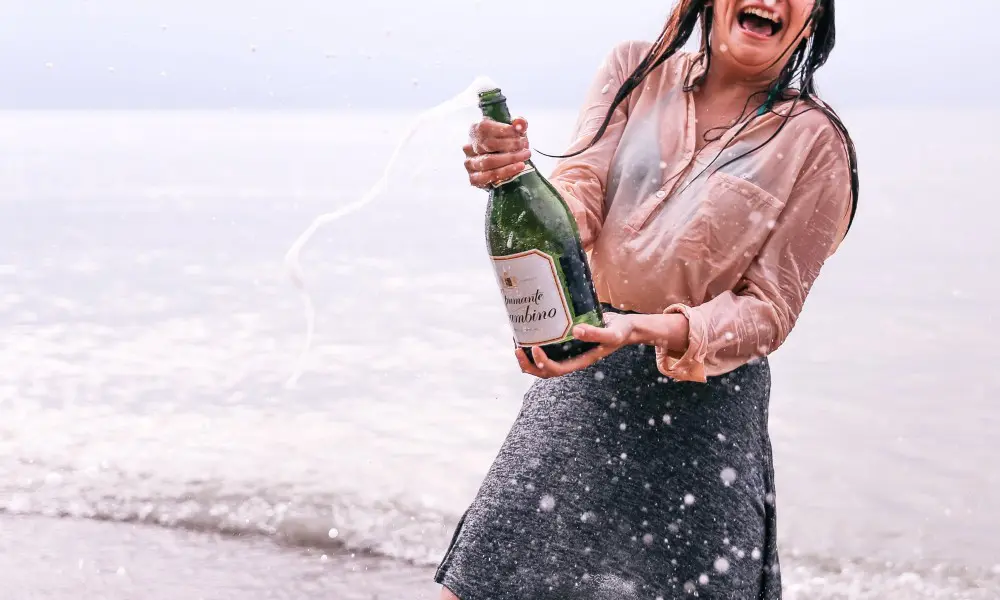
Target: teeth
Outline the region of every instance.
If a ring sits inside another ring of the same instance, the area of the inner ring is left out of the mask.
[[[775,23],[780,23],[780,17],[777,13],[760,8],[755,7],[751,7],[744,10],[745,13],[754,15],[764,19],[769,20]]]

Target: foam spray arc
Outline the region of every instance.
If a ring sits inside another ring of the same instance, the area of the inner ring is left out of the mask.
[[[293,284],[298,288],[305,307],[306,321],[306,334],[302,351],[297,360],[293,373],[286,383],[286,387],[294,388],[303,372],[305,360],[310,350],[315,330],[315,308],[306,286],[300,262],[301,251],[318,229],[357,211],[369,204],[377,197],[388,189],[389,175],[403,150],[417,132],[428,123],[459,110],[477,106],[479,92],[499,87],[489,77],[481,76],[474,79],[471,85],[455,96],[430,109],[419,114],[408,128],[396,146],[379,179],[359,200],[334,211],[320,215],[309,226],[294,242],[285,256],[285,267]]]

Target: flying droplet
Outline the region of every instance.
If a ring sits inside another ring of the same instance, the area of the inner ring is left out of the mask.
[[[722,470],[720,475],[724,485],[728,487],[732,485],[732,483],[736,481],[737,477],[737,474],[736,470],[730,467],[727,467]]]

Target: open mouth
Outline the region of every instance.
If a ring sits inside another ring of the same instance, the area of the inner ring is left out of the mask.
[[[780,15],[772,11],[756,7],[749,7],[741,11],[738,15],[738,21],[740,26],[743,30],[762,37],[771,37],[777,35],[781,30],[783,25]]]

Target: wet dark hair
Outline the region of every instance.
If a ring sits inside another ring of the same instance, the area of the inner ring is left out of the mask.
[[[779,63],[791,52],[786,64],[767,89],[766,98],[740,127],[740,132],[747,127],[758,117],[772,111],[775,103],[780,100],[792,100],[792,106],[783,114],[778,114],[784,119],[777,130],[763,143],[720,166],[721,168],[762,148],[778,135],[791,118],[812,110],[820,110],[828,117],[837,130],[848,154],[851,177],[852,204],[849,227],[857,211],[859,184],[855,146],[844,124],[834,110],[818,96],[814,80],[815,73],[828,59],[835,45],[835,0],[816,0],[813,10],[798,35],[813,27],[809,38],[803,39],[793,50],[790,46],[770,66]],[[705,58],[704,77],[711,65],[710,37],[713,20],[713,9],[710,0],[681,0],[671,14],[664,28],[643,59],[620,87],[600,127],[591,141],[586,147],[572,154],[549,156],[553,158],[566,158],[578,155],[593,146],[605,133],[618,106],[636,90],[650,73],[678,52],[689,40],[696,26],[700,25],[702,33],[701,52]],[[700,80],[685,82],[685,91],[689,91],[699,84]],[[743,111],[747,108],[758,94],[754,94],[748,99]],[[726,148],[722,148],[709,166],[715,162]],[[801,102],[805,109],[796,112],[796,106]],[[737,122],[745,118],[742,113]]]

